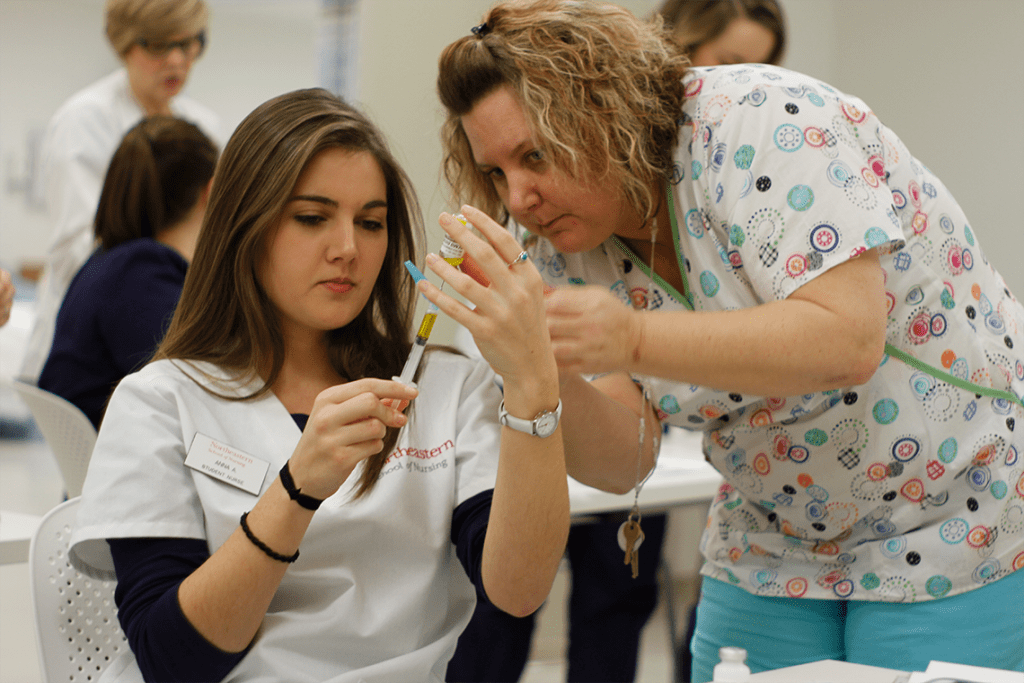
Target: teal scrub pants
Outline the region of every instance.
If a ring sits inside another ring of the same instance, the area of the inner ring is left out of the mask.
[[[753,673],[827,659],[908,671],[924,671],[933,660],[1024,672],[1024,569],[982,587],[950,597],[906,604],[882,602],[801,599],[756,596],[723,581],[704,577],[698,607],[695,633],[690,645],[693,656],[692,683],[706,683],[712,680],[713,667],[719,660],[718,649],[726,645],[746,648],[748,665]]]

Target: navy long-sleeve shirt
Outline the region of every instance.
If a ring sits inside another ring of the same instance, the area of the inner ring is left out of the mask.
[[[112,249],[97,249],[72,280],[57,317],[53,345],[38,381],[39,387],[63,397],[81,409],[98,429],[111,391],[121,379],[147,362],[163,337],[181,294],[188,263],[177,251],[151,238],[140,238],[123,243]]]

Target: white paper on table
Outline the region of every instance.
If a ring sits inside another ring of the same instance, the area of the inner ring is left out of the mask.
[[[976,683],[1024,683],[1024,673],[967,665],[935,661],[931,661],[925,672],[913,672],[907,683],[927,683],[947,680],[951,682]]]

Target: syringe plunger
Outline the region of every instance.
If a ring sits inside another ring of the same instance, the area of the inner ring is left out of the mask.
[[[416,385],[413,379],[421,359],[425,345],[414,343],[409,356],[403,368],[401,376],[394,379],[408,386],[416,387]]]

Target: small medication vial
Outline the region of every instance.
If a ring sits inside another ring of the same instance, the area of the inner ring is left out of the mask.
[[[445,234],[442,245],[440,249],[440,256],[452,266],[457,268],[462,262],[464,254],[464,249],[449,236]]]
[[[745,649],[736,647],[721,647],[719,653],[721,662],[714,667],[713,676],[713,683],[745,683],[750,680],[750,669],[746,666],[745,661],[747,654]]]

